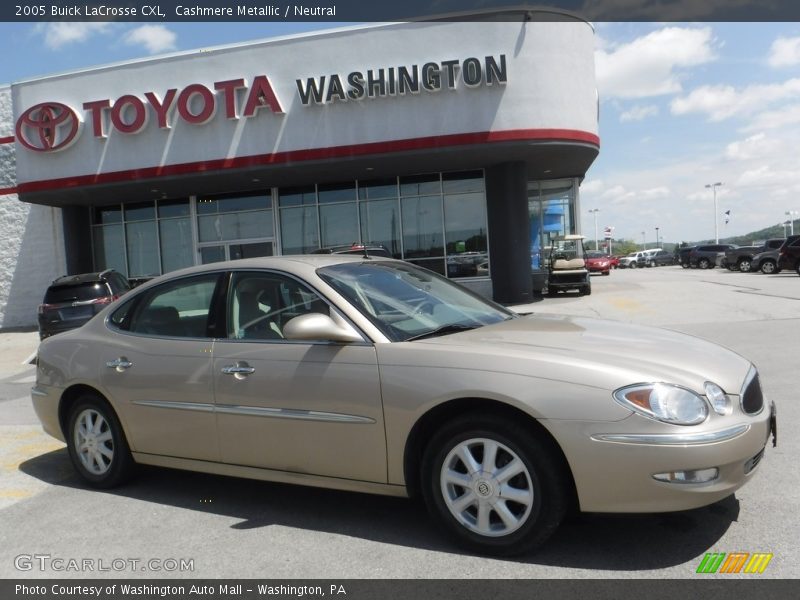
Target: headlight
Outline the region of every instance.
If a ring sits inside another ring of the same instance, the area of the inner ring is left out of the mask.
[[[732,411],[731,401],[725,392],[720,387],[712,382],[705,382],[704,387],[706,396],[711,404],[715,412],[721,415],[729,415]]]
[[[708,405],[702,397],[687,389],[674,385],[662,383],[642,384],[625,387],[615,391],[613,395],[616,400],[625,407],[645,416],[668,423],[682,425],[694,425],[702,422],[708,417]]]

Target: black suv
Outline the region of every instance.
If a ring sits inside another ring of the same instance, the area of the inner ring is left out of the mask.
[[[787,238],[779,250],[778,265],[779,269],[793,270],[800,275],[800,235],[792,235]]]
[[[728,244],[717,244],[713,245],[704,245],[696,246],[689,254],[689,266],[704,269],[714,268],[724,258],[725,252],[736,247],[736,246]]]
[[[63,276],[53,281],[46,291],[43,302],[38,308],[38,317],[40,340],[61,332],[79,327],[88,321],[108,304],[112,302],[131,288],[126,278],[118,272],[110,269],[100,272]]]
[[[725,258],[722,264],[730,270],[738,270],[742,272],[748,272],[752,270],[757,270],[759,267],[753,264],[755,256],[761,253],[780,248],[784,241],[784,238],[768,239],[762,246],[745,246],[731,249],[725,252]]]

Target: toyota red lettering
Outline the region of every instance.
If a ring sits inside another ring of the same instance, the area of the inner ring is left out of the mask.
[[[214,82],[212,87],[193,82],[182,89],[169,88],[162,95],[151,90],[142,95],[124,94],[115,100],[103,99],[84,102],[82,106],[94,138],[105,138],[111,128],[122,134],[137,134],[147,127],[151,112],[159,129],[170,129],[177,118],[189,124],[199,126],[213,120],[219,104],[228,120],[255,117],[261,108],[267,108],[276,115],[285,113],[268,77],[260,74],[254,78],[250,87],[244,78]],[[71,107],[59,102],[40,103],[27,110],[17,121],[17,136],[24,147],[37,152],[50,152],[66,148],[77,138],[82,120]]]

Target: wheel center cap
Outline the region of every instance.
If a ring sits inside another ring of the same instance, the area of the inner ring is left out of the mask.
[[[487,481],[482,479],[477,481],[474,487],[475,491],[479,496],[484,498],[492,496],[494,492],[493,486]]]

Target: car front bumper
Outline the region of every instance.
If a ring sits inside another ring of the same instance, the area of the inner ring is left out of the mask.
[[[774,405],[765,407],[758,415],[719,418],[716,426],[697,430],[691,427],[667,426],[644,418],[634,415],[616,423],[549,421],[543,422],[560,441],[574,477],[581,510],[589,512],[665,512],[686,510],[708,505],[727,497],[746,483],[756,472],[775,422]],[[718,469],[716,477],[704,483],[687,483],[679,480],[663,481],[655,479],[654,475],[710,469]]]

